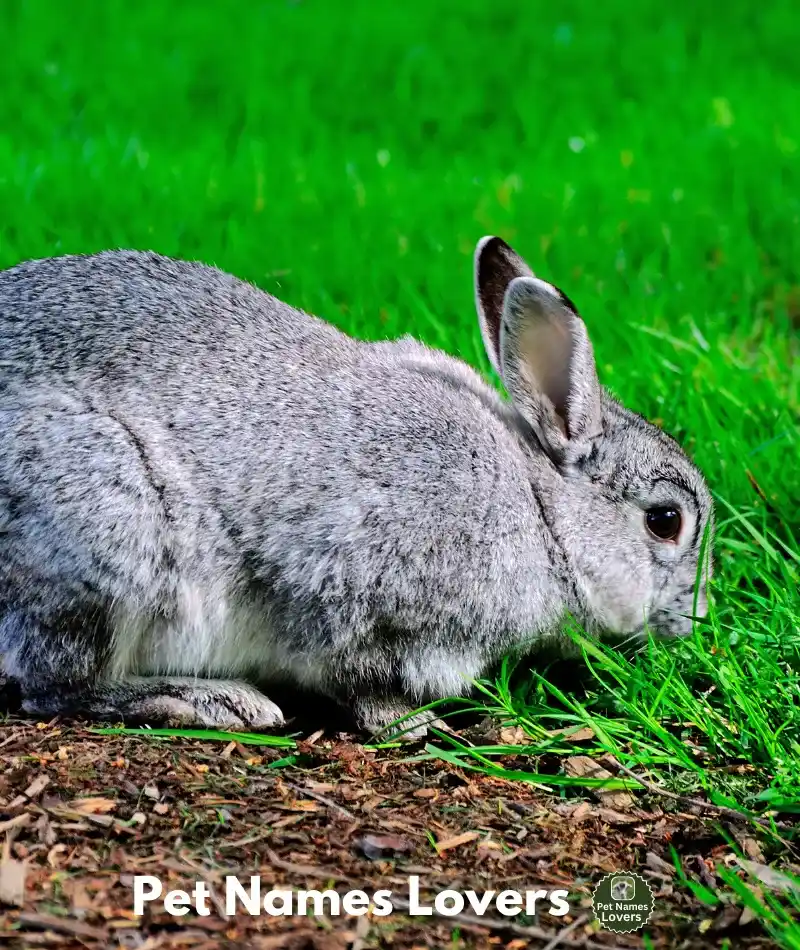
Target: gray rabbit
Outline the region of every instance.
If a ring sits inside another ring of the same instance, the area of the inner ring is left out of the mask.
[[[0,669],[19,686],[25,712],[264,730],[283,724],[282,711],[256,687],[276,681],[317,691],[350,707],[360,727],[375,733],[422,703],[463,693],[506,652],[558,635],[566,612],[589,628],[623,637],[654,630],[673,637],[690,632],[692,616],[706,613],[705,578],[697,563],[713,505],[702,476],[671,437],[616,402],[600,387],[586,328],[567,296],[541,279],[499,238],[484,238],[475,254],[477,308],[486,349],[511,398],[508,403],[468,365],[413,340],[363,343],[215,268],[128,250],[33,261],[0,273]]]

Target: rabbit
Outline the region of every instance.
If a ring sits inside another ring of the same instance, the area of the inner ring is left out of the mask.
[[[262,692],[271,683],[316,691],[347,707],[362,730],[376,734],[428,702],[463,695],[505,655],[541,642],[564,642],[564,616],[611,637],[684,636],[704,613],[710,566],[698,565],[714,513],[702,474],[672,438],[615,400],[600,386],[585,324],[562,291],[534,275],[526,262],[499,237],[486,237],[475,251],[475,293],[479,323],[489,360],[508,392],[508,400],[468,364],[413,339],[364,343],[214,267],[127,250],[31,261],[0,272],[0,668],[17,685],[24,713],[264,731],[284,725],[283,711]],[[425,734],[425,716],[408,719],[409,736]]]

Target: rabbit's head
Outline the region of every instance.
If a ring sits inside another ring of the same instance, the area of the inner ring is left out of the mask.
[[[480,241],[475,254],[476,300],[481,330],[489,358],[509,393],[534,462],[545,453],[552,462],[553,479],[539,480],[542,514],[565,555],[575,600],[586,625],[619,636],[646,631],[676,636],[691,632],[693,616],[705,616],[707,606],[705,589],[710,570],[709,544],[713,514],[711,497],[702,475],[671,437],[612,398],[598,383],[593,353],[585,325],[572,302],[559,289],[535,276],[527,265],[502,239],[491,236]]]

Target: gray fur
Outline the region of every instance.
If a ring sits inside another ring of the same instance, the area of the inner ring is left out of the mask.
[[[616,402],[598,386],[587,329],[561,291],[537,279],[508,246],[494,237],[481,242],[476,253],[477,307],[490,358],[503,377],[513,401],[507,403],[467,365],[413,340],[365,344],[215,268],[129,251],[30,262],[0,273],[0,659],[6,674],[19,682],[27,711],[266,728],[281,723],[281,711],[247,684],[285,681],[321,691],[351,706],[362,725],[374,731],[415,705],[468,691],[470,682],[510,650],[556,635],[567,611],[590,628],[638,636],[649,622],[667,635],[687,633],[702,532],[712,515],[704,479],[673,440]],[[645,529],[644,509],[656,503],[681,507],[685,524],[677,543],[657,541]]]

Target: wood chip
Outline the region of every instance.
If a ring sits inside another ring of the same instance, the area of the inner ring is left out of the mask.
[[[22,907],[24,902],[26,869],[24,862],[5,856],[0,863],[0,904]]]
[[[676,871],[675,867],[657,855],[656,853],[649,851],[646,855],[646,866],[652,870],[664,875],[671,877],[675,875]]]
[[[32,800],[36,798],[40,795],[50,782],[49,776],[42,774],[33,780],[24,793],[26,797]]]
[[[232,741],[227,744],[225,748],[220,754],[223,759],[229,759],[233,752],[237,750],[237,743],[234,741]]]
[[[438,853],[455,848],[473,841],[480,837],[478,832],[464,832],[465,833],[438,841],[435,846]]]
[[[32,816],[28,812],[17,815],[13,818],[0,822],[0,833],[8,831],[14,828],[18,828],[27,827],[32,820]]]

